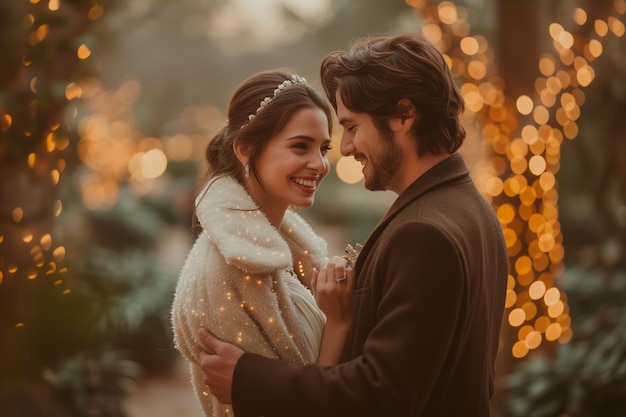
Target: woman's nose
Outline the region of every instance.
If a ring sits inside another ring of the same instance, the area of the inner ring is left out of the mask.
[[[324,172],[326,169],[328,164],[327,162],[327,158],[320,152],[314,152],[309,160],[309,167],[317,171],[318,172]]]

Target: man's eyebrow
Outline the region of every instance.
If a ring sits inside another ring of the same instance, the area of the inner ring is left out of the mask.
[[[338,123],[343,126],[344,124],[348,123],[353,122],[353,119],[347,117],[343,117],[338,120]]]

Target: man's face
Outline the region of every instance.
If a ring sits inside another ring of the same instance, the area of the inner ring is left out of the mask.
[[[346,108],[342,101],[338,90],[336,96],[338,119],[343,128],[343,132],[340,147],[341,154],[345,156],[352,156],[363,165],[362,171],[364,178],[364,184],[367,189],[372,191],[383,190],[393,190],[393,183],[402,162],[402,153],[393,135],[386,135],[377,128],[369,114],[365,113],[355,113]]]

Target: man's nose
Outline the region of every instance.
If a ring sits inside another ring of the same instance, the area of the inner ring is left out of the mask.
[[[350,136],[343,133],[341,138],[340,145],[340,151],[343,156],[350,156],[354,154],[355,150],[355,148],[351,137]]]

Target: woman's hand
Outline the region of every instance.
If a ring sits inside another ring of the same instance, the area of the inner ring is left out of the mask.
[[[330,259],[326,267],[319,271],[314,271],[311,285],[313,294],[319,307],[327,317],[327,322],[336,323],[342,323],[350,325],[352,320],[353,269],[347,266],[347,261],[343,258],[335,256]]]
[[[317,363],[326,366],[331,366],[339,363],[352,321],[353,269],[347,266],[347,261],[339,257],[333,257],[324,269],[320,271],[315,271],[311,283],[312,292],[319,307],[326,316],[326,323],[323,334]]]

